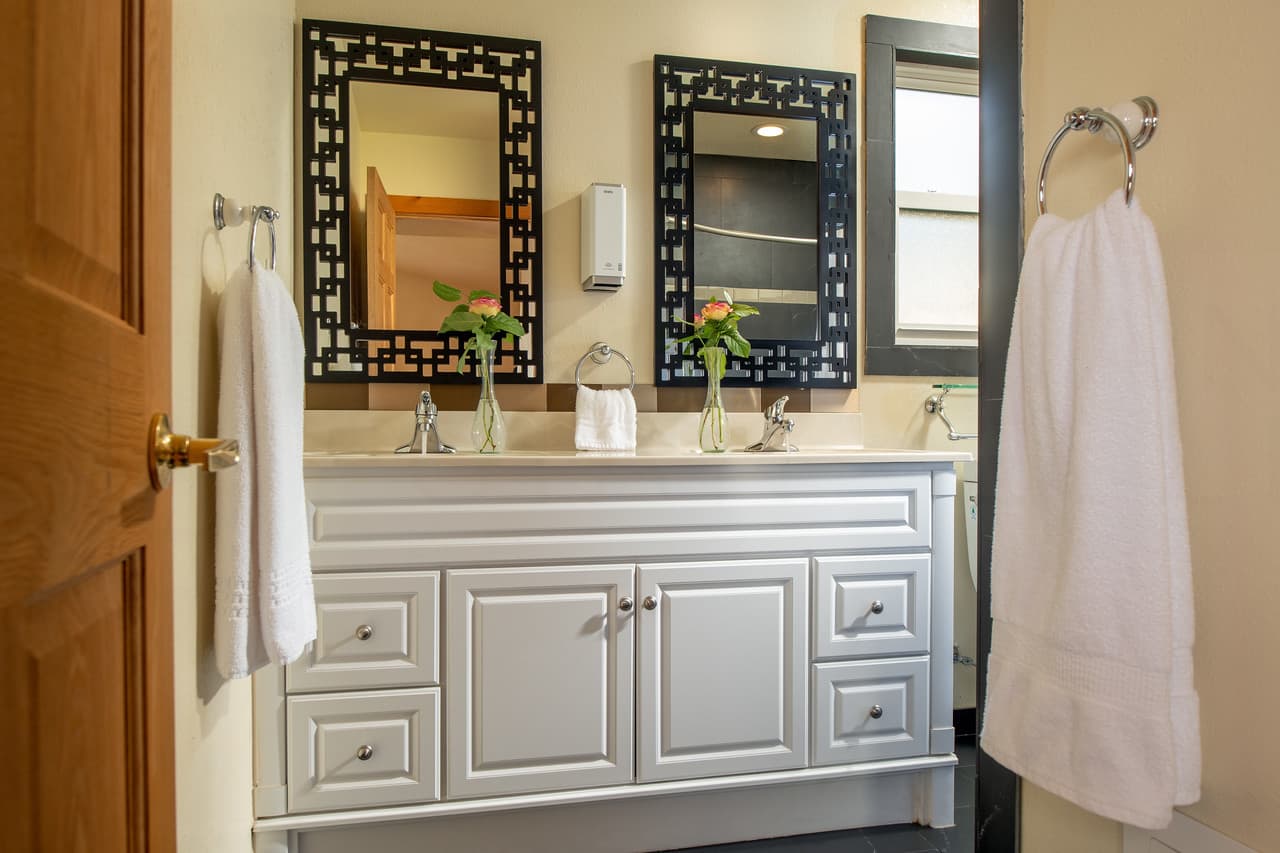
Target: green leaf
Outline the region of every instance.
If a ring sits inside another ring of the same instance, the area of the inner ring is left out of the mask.
[[[460,332],[471,332],[479,329],[483,324],[483,319],[478,315],[468,312],[455,312],[447,315],[441,323],[440,329],[441,333]]]
[[[740,358],[744,358],[748,356],[750,352],[750,343],[740,334],[735,331],[724,338],[727,347],[732,354]]]
[[[513,338],[517,338],[522,336],[527,332],[519,322],[502,312],[490,318],[486,326],[496,332],[504,332]]]
[[[476,352],[477,361],[481,356],[482,351],[489,348],[492,344],[492,336],[489,332],[482,328],[476,328],[473,339]]]
[[[478,298],[484,298],[501,299],[498,295],[486,290],[472,290],[467,298],[468,303]]]
[[[451,313],[456,313],[469,312],[470,308],[468,304],[463,303],[456,306]]]
[[[761,314],[758,309],[749,305],[735,304],[733,307],[733,311],[741,317],[748,316],[757,315]]]
[[[452,302],[457,302],[461,297],[461,291],[446,284],[436,279],[431,286],[436,296],[445,301]]]
[[[474,338],[469,338],[465,344],[456,365],[456,373],[461,374],[463,371],[467,353],[475,349],[475,342]]]

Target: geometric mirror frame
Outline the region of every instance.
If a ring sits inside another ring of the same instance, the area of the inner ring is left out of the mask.
[[[692,319],[695,308],[694,267],[694,165],[695,112],[737,113],[763,117],[808,119],[817,122],[818,230],[817,333],[813,339],[757,339],[743,326],[752,346],[747,358],[729,356],[724,385],[853,388],[857,383],[856,336],[856,286],[853,261],[855,241],[855,127],[853,109],[856,76],[849,73],[664,55],[654,56],[655,380],[657,385],[698,385],[706,382],[703,365],[675,342],[689,332],[682,321]]]
[[[467,358],[462,376],[455,372],[467,336],[430,330],[381,330],[360,328],[355,319],[349,202],[350,82],[362,81],[497,93],[498,99],[500,294],[505,310],[528,331],[518,342],[503,337],[496,354],[495,378],[506,383],[542,383],[542,314],[541,45],[538,41],[356,23],[304,20],[302,27],[302,177],[303,313],[308,382],[396,382],[471,383],[474,360]]]

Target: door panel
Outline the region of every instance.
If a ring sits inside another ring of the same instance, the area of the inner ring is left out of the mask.
[[[448,576],[447,638],[448,764],[450,797],[514,793],[615,784],[631,781],[633,774],[633,613],[619,610],[619,599],[632,596],[633,566],[457,571]]]
[[[806,763],[807,559],[786,560],[643,565],[639,569],[638,597],[640,601],[639,776],[641,782],[803,767]],[[657,606],[647,610],[648,598]]]
[[[10,320],[0,341],[0,445],[5,448],[5,475],[0,481],[0,637],[0,727],[14,747],[0,792],[0,821],[12,850],[170,851],[174,846],[170,501],[150,487],[146,450],[150,415],[169,408],[170,10],[165,0],[27,0],[6,8],[7,49],[0,53],[0,108],[6,117],[0,136],[0,315]]]

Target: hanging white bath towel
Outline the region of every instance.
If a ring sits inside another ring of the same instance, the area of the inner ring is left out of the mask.
[[[1192,679],[1193,620],[1190,557],[1167,298],[1159,249],[1153,226],[1136,201],[1129,208],[1119,190],[1098,209],[1075,221],[1043,214],[1033,228],[1025,256],[1010,341],[1000,436],[992,562],[992,635],[982,747],[991,757],[1038,785],[1098,814],[1145,828],[1162,828],[1171,821],[1172,807],[1198,800],[1200,779],[1198,702]]]
[[[239,440],[241,463],[216,474],[215,592],[215,645],[218,668],[226,678],[244,677],[269,662],[286,663],[296,659],[317,634],[302,465],[304,351],[296,311],[288,289],[276,273],[257,264],[251,272],[247,264],[238,269],[224,289],[219,314],[221,365],[218,435]]]

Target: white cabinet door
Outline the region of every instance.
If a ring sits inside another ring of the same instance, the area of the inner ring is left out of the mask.
[[[450,798],[556,790],[624,783],[633,780],[634,606],[625,610],[633,596],[633,565],[454,571],[447,575],[447,791]]]
[[[796,768],[806,766],[807,690],[807,559],[640,565],[637,611],[640,624],[638,762],[641,782]]]

